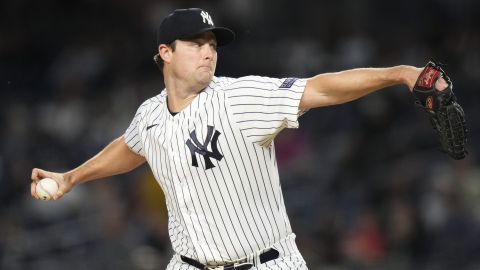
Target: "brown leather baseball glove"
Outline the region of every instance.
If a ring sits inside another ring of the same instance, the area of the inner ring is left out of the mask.
[[[467,153],[466,149],[467,131],[465,116],[464,112],[461,106],[457,103],[457,99],[452,90],[453,87],[452,82],[440,65],[433,61],[429,61],[419,76],[414,87],[412,92],[415,98],[415,103],[424,109],[429,115],[430,121],[438,136],[443,150],[454,159],[463,159]],[[441,77],[448,83],[448,87],[442,90],[436,88],[436,83]]]

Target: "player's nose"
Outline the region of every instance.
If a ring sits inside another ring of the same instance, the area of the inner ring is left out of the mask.
[[[202,54],[204,59],[209,59],[209,60],[213,59],[214,55],[216,54],[216,50],[210,44],[206,43],[202,45]]]

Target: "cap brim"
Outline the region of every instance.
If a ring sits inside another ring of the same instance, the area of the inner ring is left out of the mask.
[[[227,28],[221,27],[216,27],[211,30],[214,34],[215,34],[218,46],[222,46],[226,45],[231,42],[235,40],[235,33],[231,30]]]
[[[235,33],[231,30],[227,28],[223,27],[208,27],[210,28],[205,28],[199,31],[189,35],[182,38],[180,39],[185,39],[192,38],[202,33],[209,32],[207,31],[212,31],[215,35],[217,43],[217,46],[224,46],[236,39],[235,38]]]

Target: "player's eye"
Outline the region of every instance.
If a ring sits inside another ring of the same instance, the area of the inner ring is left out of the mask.
[[[213,50],[217,51],[217,44],[213,42],[212,43],[211,41],[210,46]]]

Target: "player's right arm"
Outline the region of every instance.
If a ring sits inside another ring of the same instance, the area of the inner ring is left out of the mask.
[[[31,193],[34,198],[39,199],[35,191],[36,185],[38,181],[46,177],[54,179],[59,185],[58,193],[54,194],[53,199],[56,200],[72,189],[76,185],[89,181],[107,177],[128,172],[145,163],[145,158],[142,156],[132,151],[125,142],[123,135],[113,141],[96,155],[78,167],[66,173],[61,173],[51,172],[36,168],[32,169],[32,174]]]

